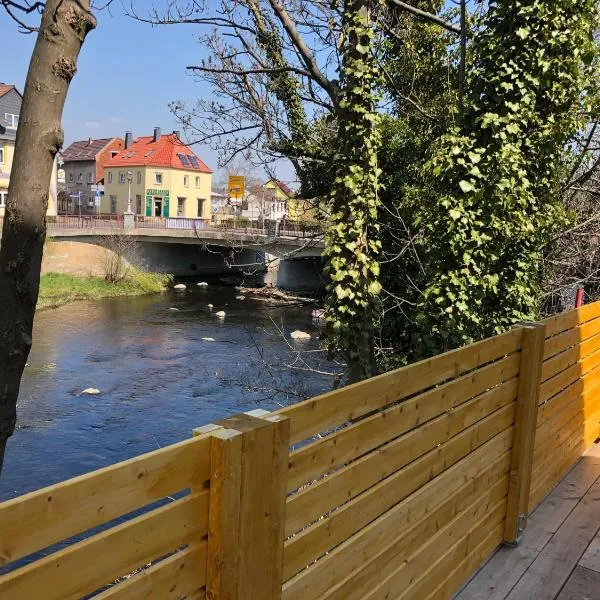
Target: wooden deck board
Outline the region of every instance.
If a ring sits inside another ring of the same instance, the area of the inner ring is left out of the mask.
[[[577,566],[557,598],[557,600],[598,600],[600,597],[600,573],[580,566]]]
[[[596,585],[594,575],[580,572],[580,568],[600,574],[600,444],[596,444],[582,457],[557,486],[532,514],[521,546],[517,548],[501,547],[456,596],[454,600],[556,600],[560,596],[560,600],[586,600],[585,584]],[[600,587],[596,587],[590,599],[600,600]]]
[[[579,565],[586,568],[600,573],[600,532],[593,540],[580,560]],[[598,592],[600,597],[600,586]]]

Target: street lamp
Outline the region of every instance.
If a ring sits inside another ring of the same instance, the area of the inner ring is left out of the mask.
[[[128,201],[127,212],[130,213],[132,212],[131,199],[131,192],[132,176],[132,172],[128,170],[127,174],[128,188]]]

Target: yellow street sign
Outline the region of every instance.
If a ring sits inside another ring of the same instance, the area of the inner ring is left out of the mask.
[[[243,198],[244,193],[245,189],[245,176],[235,176],[231,175],[233,176],[229,176],[228,185],[228,190],[230,198]]]

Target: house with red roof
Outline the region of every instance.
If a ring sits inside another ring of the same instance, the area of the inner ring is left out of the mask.
[[[140,137],[134,140],[130,132],[126,132],[124,149],[110,159],[104,166],[104,182],[105,190],[102,202],[102,212],[123,214],[130,208],[135,214],[151,217],[168,217],[211,218],[211,197],[212,171],[180,138],[178,132],[162,135],[160,128],[155,128],[152,136]]]
[[[14,85],[0,82],[0,216],[4,215],[7,200],[9,195],[10,179],[14,156],[16,138],[22,102],[22,95]],[[56,215],[57,201],[57,167],[55,161],[49,188],[49,199],[47,212],[49,216]]]
[[[82,211],[91,212],[95,210],[96,191],[91,188],[104,183],[104,165],[124,148],[125,142],[121,137],[111,138],[90,139],[73,142],[62,154],[63,166],[65,174],[65,188],[69,202],[66,204],[70,209],[77,210],[80,202]]]

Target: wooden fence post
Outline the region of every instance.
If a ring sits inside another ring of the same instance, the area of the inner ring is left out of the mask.
[[[526,526],[532,471],[539,396],[545,337],[545,325],[541,323],[529,323],[522,326],[523,332],[518,390],[510,471],[504,537],[505,544],[519,546],[522,534]]]
[[[212,438],[209,522],[206,595],[208,600],[246,600],[252,598],[264,600],[280,600],[282,584],[289,436],[289,418],[278,416],[269,416],[260,411],[249,414],[236,415],[218,422],[222,428],[209,432]]]

